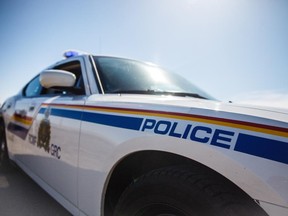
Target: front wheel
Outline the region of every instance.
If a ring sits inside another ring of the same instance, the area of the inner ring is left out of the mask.
[[[268,216],[251,198],[222,177],[217,174],[211,173],[202,173],[186,167],[171,167],[153,171],[139,178],[126,189],[122,195],[118,203],[114,212],[114,216],[221,216],[245,216],[249,215],[258,216]]]
[[[5,127],[3,122],[0,122],[0,163],[3,164],[9,164],[9,159],[7,146],[6,139],[5,131]]]

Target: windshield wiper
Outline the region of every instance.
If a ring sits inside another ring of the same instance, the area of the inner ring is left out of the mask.
[[[179,92],[170,92],[169,94],[176,96],[187,97],[191,97],[203,99],[207,99],[207,98],[200,95],[196,93]]]
[[[207,99],[207,98],[200,95],[196,93],[178,92],[160,91],[148,89],[149,90],[118,90],[110,92],[108,93],[125,94],[141,94],[158,95],[168,95],[184,97],[190,97],[203,99]]]

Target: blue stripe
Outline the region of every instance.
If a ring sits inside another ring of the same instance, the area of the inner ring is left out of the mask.
[[[288,143],[286,142],[279,141],[260,137],[244,134],[239,134],[237,142],[234,150],[237,151],[264,158],[288,164]]]
[[[46,109],[47,108],[43,108],[43,106],[39,111],[38,113],[40,114],[44,114]]]
[[[61,117],[69,118],[79,120],[83,119],[82,118],[82,112],[79,111],[69,110],[56,109],[52,108],[51,111],[50,115]]]
[[[143,120],[143,118],[130,117],[124,116],[119,116],[106,114],[92,113],[88,112],[84,112],[83,115],[83,121],[100,124],[110,126],[128,129],[135,130],[140,130],[141,125]]]
[[[21,139],[25,140],[29,130],[24,127],[21,126],[14,123],[10,122],[7,127],[8,131],[9,131],[14,134],[21,138]]]
[[[79,120],[83,119],[82,118],[82,111],[68,110],[61,109],[55,108],[51,108],[50,113],[50,115],[61,117],[69,118]],[[40,114],[44,114],[47,108],[41,108],[39,111]]]
[[[135,130],[140,130],[141,125],[143,120],[143,118],[120,116],[107,114],[103,114],[87,112],[78,111],[61,109],[53,108],[51,108],[50,115],[61,117],[69,118],[94,123],[110,126],[128,129]],[[44,114],[46,110],[46,108],[41,108],[39,111],[40,114]]]

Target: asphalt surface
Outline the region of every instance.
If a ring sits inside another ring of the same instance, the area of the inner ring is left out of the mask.
[[[48,194],[42,189],[29,177],[21,170],[17,166],[8,164],[3,164],[3,162],[0,166],[0,216],[19,216],[17,215],[25,216],[70,216],[71,214],[59,204]]]

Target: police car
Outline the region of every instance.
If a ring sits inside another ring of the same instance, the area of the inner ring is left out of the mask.
[[[187,216],[197,215],[222,216],[264,216],[288,216],[288,112],[284,110],[273,111],[267,108],[255,108],[219,102],[184,79],[153,64],[121,58],[84,54],[78,55],[74,52],[65,52],[67,58],[49,67],[36,76],[16,95],[6,100],[1,109],[1,147],[2,159],[8,158],[19,166],[53,197],[74,215],[133,216],[158,216],[162,215]]]

